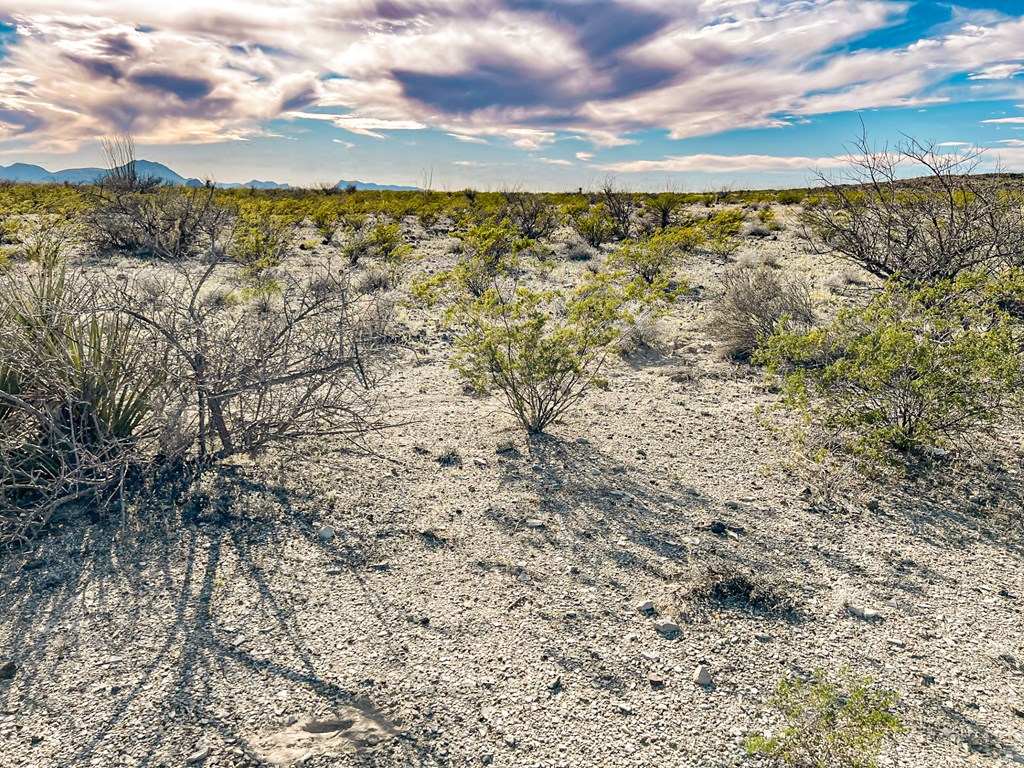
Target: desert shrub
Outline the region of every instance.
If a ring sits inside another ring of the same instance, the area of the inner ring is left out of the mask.
[[[723,346],[723,350],[728,357],[740,360],[748,360],[762,341],[782,327],[791,332],[807,332],[814,324],[814,310],[810,287],[805,280],[786,277],[766,266],[740,266],[726,272],[722,280],[724,292],[721,300],[711,314],[708,325],[709,334]]]
[[[134,459],[138,441],[152,428],[151,399],[162,382],[162,372],[151,364],[140,323],[109,308],[96,298],[95,286],[69,277],[64,266],[45,260],[27,274],[7,275],[0,282],[0,542],[7,543],[30,539],[58,511],[77,501],[102,511],[118,499]]]
[[[279,265],[290,251],[296,233],[302,222],[301,213],[279,211],[269,200],[258,200],[249,204],[238,206],[230,236],[228,255],[251,271],[261,271]]]
[[[1019,264],[1024,250],[1024,193],[971,174],[980,161],[980,153],[950,154],[911,139],[891,149],[874,150],[863,136],[851,153],[856,158],[847,174],[837,179],[822,178],[824,192],[807,201],[802,217],[803,235],[816,253],[834,254],[885,280],[896,275],[909,283],[925,283],[945,280],[985,265]],[[919,177],[907,182],[906,175]]]
[[[774,736],[753,735],[746,740],[747,753],[765,756],[780,764],[797,768],[876,768],[878,755],[885,741],[904,730],[899,718],[890,711],[899,698],[893,691],[874,688],[871,677],[859,677],[845,670],[834,680],[819,668],[808,681],[795,676],[783,678],[776,687],[772,705],[784,716],[785,724]]]
[[[692,224],[703,240],[697,248],[710,254],[723,258],[730,256],[738,249],[740,242],[739,235],[742,229],[744,217],[742,211],[737,208],[731,208],[713,214]]]
[[[642,281],[649,290],[678,293],[689,289],[685,282],[676,280],[676,271],[683,254],[691,249],[699,239],[699,235],[691,228],[677,228],[661,232],[649,238],[635,241],[625,240],[610,258],[611,264],[624,270],[630,277]]]
[[[461,255],[454,268],[428,279],[415,282],[413,286],[413,295],[422,302],[432,304],[445,297],[455,298],[465,295],[477,298],[481,297],[502,280],[519,273],[521,253],[533,245],[533,241],[523,238],[506,219],[496,223],[492,220],[472,227],[459,235],[461,243]]]
[[[776,200],[783,205],[794,205],[802,203],[808,194],[808,190],[804,189],[792,189],[788,190],[781,190],[776,193]]]
[[[480,393],[499,390],[509,409],[524,429],[533,434],[541,433],[583,397],[589,387],[601,383],[600,372],[611,346],[619,334],[622,300],[612,284],[605,282],[590,282],[568,296],[558,292],[537,292],[520,287],[504,292],[495,287],[490,289],[473,301],[456,307],[453,324],[457,333],[457,353],[453,366]]]
[[[324,245],[331,244],[335,236],[345,223],[346,211],[343,200],[335,197],[328,197],[313,209],[310,215],[310,219],[314,227],[321,238]]]
[[[569,227],[585,242],[593,248],[598,248],[612,237],[615,228],[615,224],[602,201],[592,206],[587,199],[583,198],[571,202],[563,206],[562,212]]]
[[[23,223],[19,231],[20,253],[26,260],[38,263],[47,267],[55,267],[60,264],[70,249],[79,239],[81,232],[81,223],[75,211],[55,214],[41,214]]]
[[[710,562],[696,573],[690,585],[682,596],[687,602],[698,605],[709,605],[714,609],[731,605],[778,614],[793,613],[798,605],[783,582],[758,571],[748,571],[724,561]]]
[[[507,220],[524,238],[535,240],[549,236],[558,224],[558,217],[554,206],[546,195],[513,190],[502,193],[503,201],[500,217]]]
[[[636,224],[636,216],[639,209],[639,204],[635,195],[629,192],[615,189],[614,180],[608,179],[603,183],[600,193],[601,200],[611,226],[611,233],[616,240],[627,240],[633,237]]]
[[[656,229],[664,230],[671,227],[673,215],[677,209],[681,207],[684,201],[683,196],[672,192],[666,192],[647,197],[643,203],[643,210],[653,222]]]
[[[95,188],[93,204],[83,215],[84,237],[87,244],[100,253],[116,253],[173,260],[194,256],[213,246],[216,233],[226,220],[228,212],[216,205],[212,189],[188,189],[173,187],[157,187],[140,192],[126,182],[111,186],[101,185]]]
[[[830,326],[805,332],[782,328],[764,341],[753,357],[782,375],[783,402],[797,409],[808,423],[824,429],[829,438],[819,450],[847,452],[870,461],[903,461],[985,435],[1019,405],[1022,368],[1019,324],[1003,307],[1010,297],[1022,295],[1019,275],[995,280],[982,273],[964,275],[923,288],[911,288],[894,277],[866,307],[844,309]]]

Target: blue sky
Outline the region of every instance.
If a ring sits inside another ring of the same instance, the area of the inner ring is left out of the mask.
[[[907,135],[941,144],[948,151],[985,147],[984,166],[1024,170],[1024,1],[933,2],[882,0],[560,0],[202,0],[155,3],[150,0],[24,0],[8,7],[0,0],[0,164],[34,161],[51,169],[101,164],[100,138],[131,131],[143,157],[166,163],[184,175],[227,181],[269,179],[301,185],[348,179],[449,188],[573,189],[593,186],[611,174],[621,186],[637,189],[691,189],[790,186],[841,168],[848,147],[864,127],[878,145]]]

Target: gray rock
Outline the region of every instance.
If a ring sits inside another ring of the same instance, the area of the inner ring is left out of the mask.
[[[630,704],[621,700],[617,700],[613,702],[614,708],[622,714],[632,714],[633,708]]]
[[[864,619],[868,621],[882,619],[882,614],[876,610],[872,608],[856,604],[848,603],[846,607],[849,613],[855,617]]]
[[[680,628],[678,624],[672,621],[666,619],[655,622],[655,627],[656,631],[665,636],[670,636],[678,633]]]
[[[330,542],[336,536],[335,528],[329,525],[325,525],[319,530],[318,537],[321,542]]]
[[[693,681],[696,685],[705,687],[712,685],[712,677],[710,671],[705,665],[701,664],[695,670],[693,676]]]
[[[205,745],[198,748],[186,758],[186,763],[190,765],[196,764],[202,762],[208,758],[211,752],[210,746]]]
[[[640,602],[636,606],[636,610],[641,613],[649,614],[654,612],[655,608],[653,601],[649,600],[645,600]]]
[[[13,679],[17,672],[17,665],[12,661],[8,661],[0,664],[0,680],[9,680]]]
[[[525,521],[526,528],[537,529],[541,529],[545,527],[545,524],[543,520],[536,518],[530,518]]]

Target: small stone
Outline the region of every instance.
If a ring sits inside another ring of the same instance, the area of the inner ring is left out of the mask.
[[[209,746],[202,746],[195,751],[186,758],[186,763],[190,765],[199,763],[205,760],[209,757],[211,750]]]
[[[554,692],[562,690],[563,686],[562,679],[560,675],[556,676],[548,682],[548,689]]]
[[[318,537],[321,542],[329,542],[335,538],[336,533],[334,527],[329,525],[325,525],[319,530]]]
[[[545,524],[543,520],[535,518],[530,518],[525,521],[526,528],[537,529],[541,529],[545,527]]]
[[[874,609],[868,607],[850,603],[846,606],[849,613],[855,617],[867,620],[872,620],[881,619],[882,617],[881,613]]]
[[[641,613],[645,614],[649,614],[654,612],[655,608],[654,602],[650,600],[646,600],[639,602],[636,606],[636,610]]]
[[[712,683],[712,677],[710,672],[706,666],[702,664],[695,669],[693,676],[693,681],[696,685],[704,687],[710,686]]]
[[[664,676],[656,672],[650,672],[648,675],[648,681],[653,689],[659,689],[665,686],[665,680]]]
[[[867,510],[871,512],[875,512],[879,511],[880,507],[880,503],[878,499],[871,499],[866,506]]]
[[[499,454],[506,453],[511,453],[516,451],[516,446],[514,441],[510,439],[506,439],[498,442],[494,451]]]
[[[482,764],[489,765],[493,763],[494,757],[494,753],[483,753],[480,757]]]
[[[613,702],[613,707],[622,714],[628,715],[633,713],[633,708],[630,704],[621,700],[617,700]]]
[[[529,574],[524,571],[517,574],[517,580],[522,583],[530,583],[532,579]]]
[[[643,651],[641,654],[643,658],[649,661],[654,662],[659,661],[661,657],[660,653],[656,652],[647,651]]]
[[[667,637],[678,633],[680,628],[678,624],[669,620],[660,620],[655,623],[655,628],[657,632]]]
[[[474,457],[473,461],[476,466],[482,468],[488,465],[487,461],[481,457]]]
[[[9,680],[13,679],[17,672],[17,665],[12,661],[8,661],[0,665],[0,680]]]
[[[769,635],[761,633],[756,633],[754,636],[756,640],[763,643],[770,642],[773,638]]]
[[[906,647],[905,642],[899,639],[895,638],[887,638],[887,644],[892,647],[902,649]]]

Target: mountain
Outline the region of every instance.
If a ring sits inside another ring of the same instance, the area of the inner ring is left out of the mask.
[[[7,180],[19,182],[47,183],[93,184],[102,180],[109,172],[106,168],[89,167],[66,169],[51,172],[41,166],[23,163],[15,163],[9,166],[0,166],[0,180]],[[139,177],[156,177],[165,184],[178,186],[199,187],[206,185],[204,181],[193,178],[185,178],[170,168],[160,163],[146,160],[136,160],[135,171]],[[340,180],[336,186],[342,189],[352,186],[360,190],[395,191],[417,191],[417,187],[389,185],[380,185],[370,182]],[[291,189],[290,184],[254,179],[244,183],[215,183],[219,188]]]
[[[420,191],[419,187],[391,185],[380,185],[370,182],[340,180],[336,186],[343,189],[352,186],[359,190],[394,191]]]

